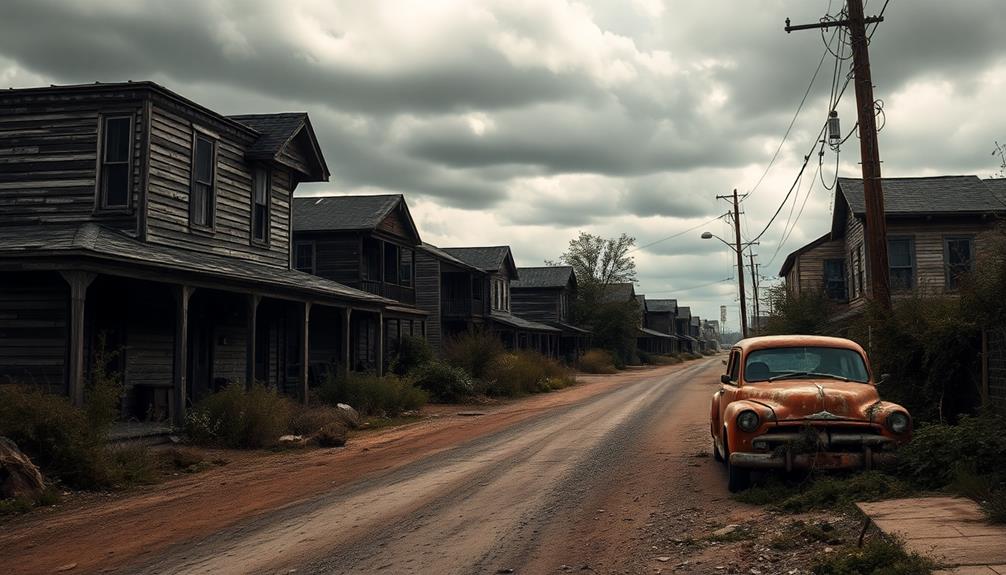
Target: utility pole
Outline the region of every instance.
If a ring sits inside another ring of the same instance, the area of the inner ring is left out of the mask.
[[[753,253],[753,250],[749,250],[750,264],[752,281],[753,295],[753,314],[754,312],[752,324],[757,333],[761,328],[760,319],[760,304],[758,292],[758,288],[759,276],[757,266],[754,260],[756,254]]]
[[[847,19],[810,24],[791,26],[788,18],[785,29],[787,33],[797,30],[845,26],[849,29],[852,46],[853,66],[861,148],[861,160],[866,211],[866,224],[865,231],[873,300],[885,310],[890,310],[889,272],[886,236],[886,223],[876,122],[875,103],[870,65],[866,24],[883,22],[883,16],[865,17],[863,0],[847,0]]]
[[[737,260],[739,292],[740,310],[741,332],[743,338],[748,338],[748,330],[744,276],[744,268],[741,238],[739,203],[739,197],[736,189],[734,189],[732,196],[717,196],[717,199],[725,199],[732,200],[733,204],[733,218],[735,230],[735,249]]]

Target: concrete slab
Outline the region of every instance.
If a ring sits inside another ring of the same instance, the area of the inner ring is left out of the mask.
[[[945,497],[903,499],[857,504],[858,508],[883,532],[897,536],[902,539],[908,549],[931,557],[943,566],[958,568],[944,572],[962,575],[1006,575],[1006,526],[988,525],[978,505],[969,499]]]

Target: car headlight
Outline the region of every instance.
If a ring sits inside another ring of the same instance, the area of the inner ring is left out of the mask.
[[[760,423],[760,419],[757,413],[752,410],[744,410],[737,417],[737,425],[742,431],[750,433],[756,430]]]
[[[909,416],[903,412],[897,411],[890,414],[887,418],[887,427],[893,432],[899,434],[904,433],[908,429],[910,422]]]

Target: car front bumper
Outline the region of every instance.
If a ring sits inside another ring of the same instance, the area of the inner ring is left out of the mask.
[[[741,468],[764,469],[870,469],[876,466],[884,465],[893,461],[894,453],[880,453],[867,449],[862,452],[826,452],[793,454],[788,451],[784,454],[768,453],[730,453],[730,464]]]

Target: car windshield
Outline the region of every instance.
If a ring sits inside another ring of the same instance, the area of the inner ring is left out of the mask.
[[[745,364],[744,380],[748,382],[766,382],[790,378],[825,379],[838,379],[865,383],[869,381],[868,372],[863,358],[858,352],[848,349],[821,347],[784,347],[757,350],[748,354]]]

